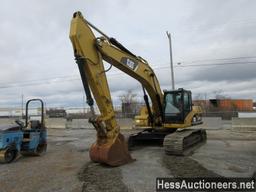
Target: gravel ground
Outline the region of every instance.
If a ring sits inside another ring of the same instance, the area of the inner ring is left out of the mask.
[[[112,191],[116,192],[123,191],[155,191],[155,177],[206,177],[247,176],[251,176],[256,169],[256,154],[255,150],[256,144],[256,132],[233,132],[230,130],[212,130],[208,131],[208,139],[207,143],[198,149],[191,156],[182,157],[168,156],[164,154],[163,148],[156,146],[148,146],[132,151],[132,156],[137,159],[135,162],[119,167],[112,168],[91,162],[88,155],[89,146],[94,141],[95,135],[95,131],[91,129],[78,129],[74,130],[60,129],[49,129],[48,133],[49,137],[49,145],[47,153],[43,156],[39,157],[21,157],[17,161],[10,164],[0,164],[0,192],[32,192],[36,191],[41,192],[55,191],[60,192],[81,191],[85,192]],[[132,132],[127,130],[123,133],[127,135]]]
[[[81,182],[77,181],[76,174],[81,168],[82,163],[83,164],[85,159],[88,159],[87,154],[82,152],[79,152],[65,143],[56,145],[52,142],[49,146],[48,151],[44,156],[38,157],[20,157],[17,161],[10,164],[0,164],[0,192],[15,192],[19,191],[34,192],[36,191],[41,192],[56,191],[54,192],[65,191],[81,191]]]
[[[114,167],[104,166],[97,163],[96,163],[88,162],[90,163],[86,163],[86,164],[79,173],[79,180],[83,182],[82,191],[85,192],[89,191],[92,192],[105,192],[124,192],[128,191],[128,190],[127,186],[123,183],[121,169],[118,167]]]

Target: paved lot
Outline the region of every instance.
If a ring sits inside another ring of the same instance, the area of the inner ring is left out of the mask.
[[[0,164],[0,192],[21,191],[32,192],[36,191],[40,192],[53,191],[118,191],[154,191],[156,177],[174,177],[181,176],[185,177],[206,176],[216,177],[220,176],[231,177],[246,177],[251,176],[256,169],[256,131],[252,132],[236,132],[231,129],[228,128],[224,129],[213,129],[207,130],[208,136],[207,143],[195,151],[192,155],[185,157],[168,156],[164,154],[163,148],[155,146],[148,146],[142,147],[132,152],[132,156],[138,160],[122,167],[111,168],[91,162],[88,156],[88,150],[90,145],[94,140],[96,132],[92,129],[49,129],[49,146],[48,151],[43,157],[22,157],[12,164]],[[123,130],[124,135],[128,135],[132,131]]]

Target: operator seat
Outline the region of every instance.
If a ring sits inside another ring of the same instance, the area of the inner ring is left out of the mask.
[[[36,129],[40,128],[41,123],[40,122],[39,120],[32,120],[30,121],[31,125],[31,129]]]

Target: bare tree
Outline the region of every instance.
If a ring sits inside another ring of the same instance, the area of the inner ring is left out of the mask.
[[[215,99],[231,99],[231,97],[229,95],[225,94],[223,90],[221,89],[217,89],[219,90],[216,90],[212,92],[215,96]]]
[[[208,103],[206,100],[207,96],[207,93],[198,93],[196,94],[195,95],[193,100],[193,104],[197,106],[200,106],[205,113],[207,111]]]
[[[137,94],[133,93],[132,90],[128,90],[125,94],[119,96],[120,99],[122,103],[122,112],[125,117],[133,117],[133,115],[134,115],[136,111],[137,99],[136,100]]]
[[[133,103],[137,103],[137,98],[136,100],[137,94],[133,93],[132,90],[128,90],[125,94],[119,96],[121,102],[124,103],[131,103],[129,104]]]
[[[195,93],[194,100],[203,100],[204,98],[203,94],[201,93],[197,93],[196,95]]]

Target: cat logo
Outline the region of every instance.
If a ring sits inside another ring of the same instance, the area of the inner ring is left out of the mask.
[[[133,70],[136,70],[138,65],[137,61],[135,61],[132,59],[126,57],[122,57],[121,59],[121,63],[122,63],[128,67]]]

